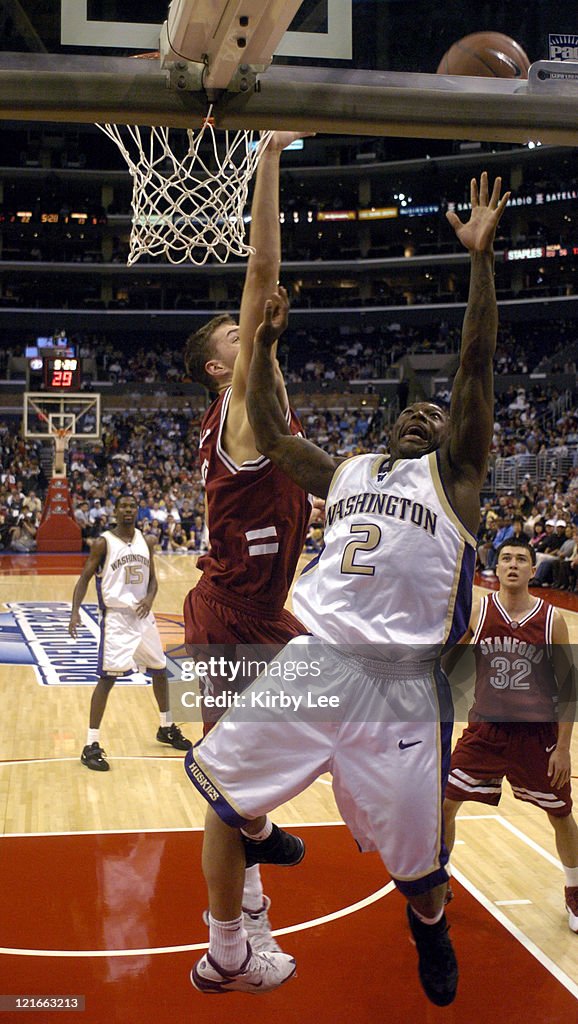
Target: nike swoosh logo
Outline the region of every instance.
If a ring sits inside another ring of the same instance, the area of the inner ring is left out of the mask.
[[[545,752],[548,753],[549,753],[553,752],[556,747],[556,744],[555,744],[550,747],[545,748]]]
[[[409,742],[405,742],[401,739],[398,744],[399,749],[401,750],[409,748],[424,742],[421,740]]]
[[[253,988],[261,988],[264,982],[261,979],[260,981],[253,983],[249,983],[252,989]],[[235,990],[227,990],[226,987],[227,981],[224,981],[222,991],[229,992]],[[233,981],[237,979],[231,979]]]

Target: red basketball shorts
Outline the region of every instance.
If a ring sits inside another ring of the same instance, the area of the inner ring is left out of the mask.
[[[566,817],[572,810],[571,786],[569,782],[559,789],[552,788],[547,772],[550,758],[557,741],[557,723],[471,723],[464,731],[452,754],[450,771],[445,797],[455,801],[472,801],[497,806],[501,798],[503,777],[507,778],[517,799],[532,803],[556,817]]]
[[[223,656],[229,661],[244,658],[248,660],[270,660],[292,639],[306,634],[307,630],[288,610],[282,609],[278,613],[268,614],[260,607],[256,611],[248,601],[234,600],[227,595],[217,596],[213,587],[202,580],[187,595],[184,602],[185,643],[193,658],[206,661],[209,654],[216,658]],[[216,696],[224,690],[234,689],[230,679],[222,679],[214,675],[207,678],[206,691]],[[203,720],[205,724],[205,733],[221,716],[223,709],[203,707]],[[244,674],[239,677],[238,692],[244,690],[254,679]]]

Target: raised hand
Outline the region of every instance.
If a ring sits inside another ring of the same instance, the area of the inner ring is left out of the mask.
[[[479,189],[475,177],[471,182],[471,204],[472,208],[469,221],[464,224],[454,212],[447,212],[446,217],[453,228],[460,242],[471,252],[487,252],[492,250],[497,226],[501,218],[510,196],[510,192],[506,192],[500,200],[501,184],[501,176],[495,179],[491,196],[487,198],[489,193],[487,171],[481,174]]]
[[[280,286],[277,292],[272,295],[266,302],[264,308],[263,322],[258,326],[255,338],[255,344],[269,348],[276,342],[288,325],[289,303],[286,290]]]

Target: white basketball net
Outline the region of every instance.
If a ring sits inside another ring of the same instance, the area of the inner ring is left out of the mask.
[[[132,208],[133,212],[128,265],[133,265],[144,253],[154,257],[165,256],[171,263],[178,264],[189,261],[202,266],[211,255],[223,264],[231,254],[245,258],[254,251],[244,240],[246,226],[243,217],[250,182],[262,153],[273,133],[248,131],[215,131],[209,107],[208,115],[199,130],[187,130],[188,150],[183,157],[175,151],[182,143],[183,133],[176,133],[170,139],[171,128],[127,126],[128,140],[115,123],[97,126],[116,143],[127,163],[133,180]],[[211,144],[200,153],[202,140]]]

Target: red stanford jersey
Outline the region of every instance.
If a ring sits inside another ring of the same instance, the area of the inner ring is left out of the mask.
[[[238,467],[223,448],[222,438],[231,392],[229,387],[212,403],[202,422],[200,437],[200,463],[207,496],[210,543],[209,551],[197,562],[206,580],[219,590],[232,593],[237,601],[241,599],[256,611],[260,604],[269,615],[282,611],[304,543],[310,512],[309,496],[263,455]],[[287,415],[292,434],[301,433],[302,428],[295,414],[291,410]]]
[[[475,699],[469,721],[522,722],[548,722],[556,719],[557,697],[557,685],[551,661],[552,641],[553,607],[538,598],[533,608],[519,622],[511,619],[500,601],[497,592],[483,597],[478,625],[474,637],[476,668]]]

